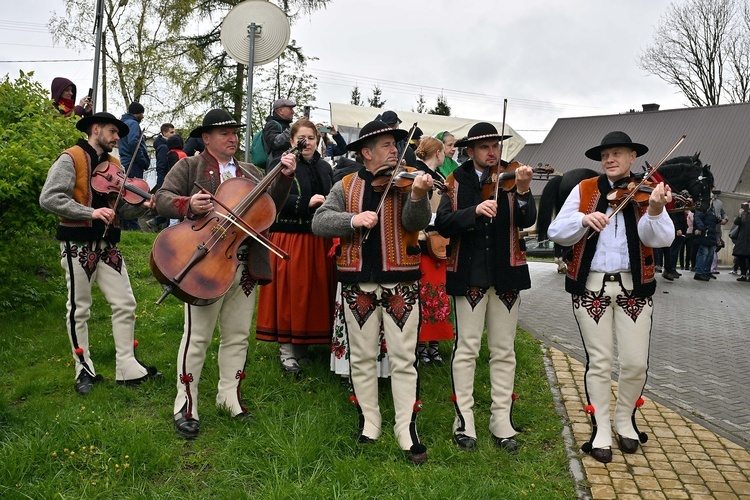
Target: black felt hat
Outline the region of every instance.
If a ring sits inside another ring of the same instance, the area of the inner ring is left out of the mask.
[[[407,138],[409,134],[407,131],[400,129],[394,129],[384,122],[376,120],[368,123],[360,130],[358,139],[348,144],[346,148],[349,151],[353,151],[358,152],[363,146],[366,141],[371,138],[380,135],[389,134],[393,136],[396,142],[398,142]]]
[[[111,114],[106,112],[98,112],[90,116],[85,117],[76,122],[76,128],[85,133],[90,126],[97,123],[105,123],[114,124],[118,129],[118,134],[120,138],[127,136],[129,132],[129,126]]]
[[[190,137],[198,138],[201,137],[204,132],[208,132],[216,127],[233,127],[237,128],[245,126],[244,124],[238,123],[230,113],[222,109],[211,109],[204,117],[202,121],[202,125],[196,128],[190,133]]]
[[[507,139],[512,137],[512,135],[500,135],[495,126],[490,123],[484,122],[479,122],[471,127],[466,137],[461,139],[455,143],[455,147],[465,147],[471,145],[472,142],[480,140],[491,139],[495,139],[499,141]]]
[[[619,147],[627,147],[636,152],[636,156],[639,157],[648,152],[648,147],[642,144],[632,142],[631,138],[626,133],[619,131],[614,131],[605,135],[601,142],[601,144],[590,149],[585,152],[585,156],[596,161],[601,161],[601,151],[608,148]]]

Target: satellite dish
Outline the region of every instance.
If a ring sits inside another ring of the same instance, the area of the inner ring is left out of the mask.
[[[290,40],[290,22],[282,9],[266,0],[248,0],[234,6],[224,19],[221,28],[221,42],[228,55],[236,61],[249,66],[251,48],[250,39],[250,25],[255,23],[254,65],[262,65],[274,60],[283,52]]]

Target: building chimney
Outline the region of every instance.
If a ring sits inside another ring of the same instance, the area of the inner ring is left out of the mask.
[[[651,103],[649,104],[642,104],[643,112],[659,111],[660,105],[656,103]]]

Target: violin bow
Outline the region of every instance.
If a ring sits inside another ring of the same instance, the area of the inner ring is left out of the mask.
[[[376,214],[379,214],[383,206],[392,184],[398,174],[402,169],[402,163],[405,157],[406,151],[418,125],[418,122],[414,122],[407,137],[405,146],[391,175],[391,178],[386,185],[376,210]],[[364,244],[368,238],[372,228],[368,228],[361,241],[360,245]]]
[[[687,135],[683,134],[680,138],[674,145],[650,171],[646,173],[638,185],[637,184],[609,216],[610,219],[622,210],[622,209],[635,195],[638,191],[645,183],[669,157],[685,139]],[[594,231],[593,230],[587,239],[589,239],[598,232]]]
[[[503,145],[505,133],[505,129],[507,106],[508,102],[506,97],[503,102],[503,114],[501,132],[500,142],[499,147],[498,170],[495,182],[494,195],[494,200],[497,201],[499,195],[500,175],[499,170],[502,163]],[[490,221],[491,223],[495,217],[490,217]]]
[[[120,188],[116,199],[114,205],[114,209],[116,213],[117,207],[122,198],[126,183],[135,160],[136,156],[144,135],[145,130],[142,130],[130,161],[128,167],[125,172],[125,180]],[[105,229],[103,233],[102,238],[106,235],[110,224],[108,221],[105,225]]]

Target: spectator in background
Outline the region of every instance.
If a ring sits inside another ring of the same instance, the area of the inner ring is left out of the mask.
[[[74,114],[80,117],[91,116],[93,113],[91,98],[85,95],[76,106],[75,102],[77,91],[76,85],[71,81],[62,77],[57,77],[53,79],[51,86],[51,95],[54,104],[61,114],[67,117]]]
[[[710,269],[717,241],[716,230],[718,226],[716,214],[713,207],[713,200],[709,203],[703,203],[696,211],[694,217],[694,226],[695,242],[698,246],[697,253],[694,279],[704,281],[709,281],[712,276]]]
[[[444,158],[443,165],[438,168],[439,173],[445,178],[453,172],[458,167],[458,163],[453,158],[455,154],[456,150],[455,144],[456,142],[455,136],[448,131],[444,131],[437,134],[436,138],[444,143]]]
[[[283,153],[290,148],[290,127],[294,117],[294,108],[297,104],[293,101],[288,99],[277,99],[272,106],[272,113],[266,119],[262,134],[264,148],[268,155],[266,165],[270,165],[280,158]]]
[[[173,134],[167,139],[166,146],[168,149],[166,157],[167,164],[165,176],[178,161],[188,156],[183,149],[183,140],[181,136],[177,134]],[[167,219],[161,216],[158,216],[147,221],[147,226],[156,232],[161,230],[166,222],[169,222],[169,225],[173,225],[180,221],[177,219]]]
[[[140,123],[144,116],[144,108],[139,102],[132,102],[128,108],[128,112],[122,115],[121,120],[129,127],[129,132],[127,136],[119,138],[118,149],[122,165],[125,170],[127,177],[143,178],[144,171],[148,169],[150,165],[150,161],[145,140],[141,139],[142,133]],[[140,230],[138,220],[130,220],[122,219],[121,226],[123,230]]]
[[[733,252],[733,255],[737,258],[741,274],[737,281],[750,282],[750,200],[742,204],[738,214],[733,223],[739,227]]]
[[[317,129],[325,145],[324,156],[333,158],[334,157],[346,154],[346,147],[347,143],[341,134],[336,129],[333,125],[327,127],[321,124],[317,124]]]
[[[200,154],[204,151],[205,147],[205,143],[201,137],[189,137],[187,141],[184,144],[184,151],[187,156],[195,156]]]
[[[695,260],[695,253],[693,241],[694,236],[693,232],[694,210],[689,210],[685,212],[686,225],[685,244],[680,255],[680,268],[683,270],[694,270]]]
[[[407,148],[406,139],[397,142],[398,156],[400,159],[403,152],[404,160],[408,166],[415,167],[417,158],[413,149]],[[392,129],[399,129],[399,126],[402,122],[394,111],[386,111],[374,120],[380,120],[388,125]]]
[[[722,236],[722,230],[721,226],[726,225],[728,221],[728,217],[723,205],[723,203],[718,197],[722,192],[718,190],[714,190],[712,193],[713,206],[717,221],[716,231],[717,243],[717,247],[712,259],[711,270],[711,274],[719,274],[718,267],[718,250],[724,246],[724,242]]]
[[[670,281],[680,277],[682,275],[677,270],[677,263],[681,250],[684,246],[685,236],[687,229],[686,217],[684,212],[681,211],[669,214],[675,227],[675,237],[670,247],[663,248],[664,260],[664,269],[662,277]]]
[[[417,148],[418,148],[421,141],[423,135],[423,131],[417,126],[415,129],[410,142],[409,146],[416,152]]]
[[[155,187],[153,189],[153,193],[160,188],[168,169],[167,160],[167,155],[169,151],[167,140],[175,134],[175,127],[170,123],[165,123],[161,125],[160,134],[155,137],[153,141],[153,145],[155,153],[157,180]]]

